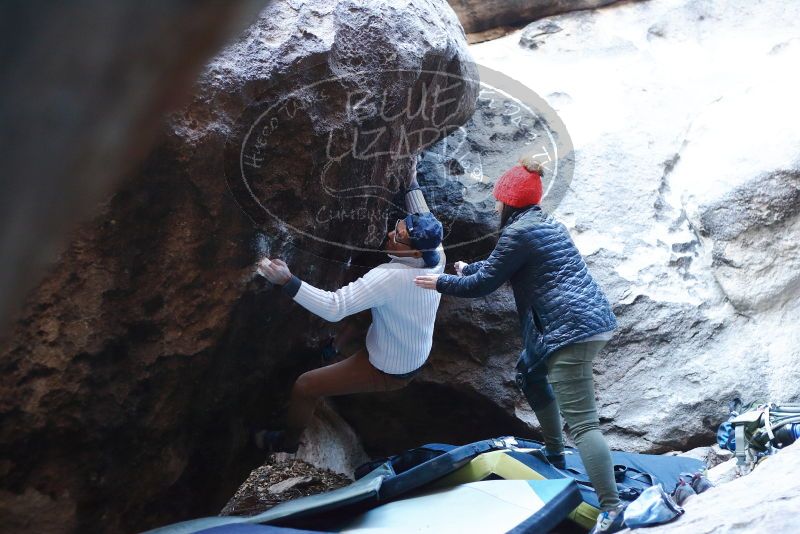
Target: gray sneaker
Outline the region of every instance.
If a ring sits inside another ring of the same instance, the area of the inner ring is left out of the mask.
[[[614,509],[602,512],[598,516],[596,525],[590,532],[589,534],[609,534],[618,532],[624,528],[624,512],[626,505],[621,503]]]

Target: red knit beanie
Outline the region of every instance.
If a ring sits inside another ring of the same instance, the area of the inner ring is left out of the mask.
[[[517,208],[540,203],[542,197],[541,164],[529,156],[519,160],[519,164],[508,170],[496,181],[493,192],[495,198],[512,207]]]

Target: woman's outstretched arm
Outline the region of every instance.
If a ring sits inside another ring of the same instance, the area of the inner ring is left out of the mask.
[[[463,276],[469,276],[479,271],[485,264],[487,260],[481,260],[474,262],[467,265],[462,269],[461,274]]]
[[[461,297],[472,298],[485,296],[496,290],[516,272],[528,258],[530,249],[524,231],[508,230],[501,235],[495,248],[489,257],[481,262],[473,273],[464,276],[442,275],[426,275],[416,277],[415,282],[418,286],[429,289],[435,289],[441,293]]]

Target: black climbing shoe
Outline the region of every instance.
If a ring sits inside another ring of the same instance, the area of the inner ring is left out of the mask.
[[[566,469],[565,457],[564,453],[553,454],[549,454],[545,453],[546,458],[548,462],[556,468],[562,470]]]
[[[321,359],[323,364],[326,365],[333,362],[333,361],[341,356],[340,351],[336,348],[334,343],[336,338],[330,337],[326,343],[321,350]]]
[[[548,451],[546,447],[541,447],[539,450],[544,456],[547,461],[554,467],[558,469],[562,470],[566,469],[565,454],[563,451],[559,453],[553,453]]]

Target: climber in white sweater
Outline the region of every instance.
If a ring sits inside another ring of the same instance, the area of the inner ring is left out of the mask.
[[[286,431],[261,431],[254,436],[258,445],[270,451],[294,452],[320,398],[330,396],[358,393],[395,390],[406,386],[427,360],[431,349],[434,323],[440,299],[439,293],[416,287],[413,283],[416,276],[443,273],[446,259],[442,246],[442,225],[430,212],[416,180],[416,166],[414,164],[410,184],[405,196],[407,217],[398,220],[388,235],[385,251],[392,260],[372,269],[362,277],[335,291],[325,291],[302,281],[291,273],[286,263],[279,259],[262,260],[257,269],[271,282],[280,285],[298,303],[313,313],[332,322],[371,308],[373,321],[366,334],[366,346],[342,361],[304,373],[292,387]]]

